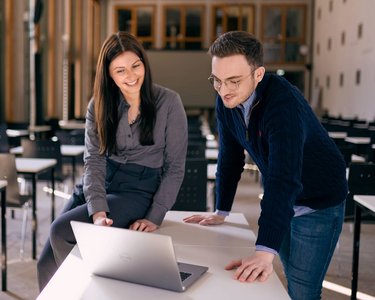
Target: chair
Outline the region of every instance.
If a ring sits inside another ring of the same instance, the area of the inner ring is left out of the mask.
[[[204,143],[193,142],[189,142],[188,144],[187,151],[187,159],[204,159],[205,157],[205,151],[206,147]]]
[[[68,177],[63,172],[62,166],[62,162],[61,145],[59,141],[47,140],[34,140],[22,139],[21,143],[23,150],[22,156],[28,158],[54,158],[57,162],[54,169],[55,179],[57,181],[62,182]],[[50,180],[50,174],[46,173],[38,176],[39,179],[44,180]]]
[[[55,132],[56,137],[57,137],[62,145],[84,145],[84,140],[85,136],[84,135],[84,131],[80,131],[74,130],[72,131],[60,130]]]
[[[375,164],[371,163],[352,163],[349,167],[349,175],[348,179],[349,193],[347,197],[345,219],[346,221],[354,219],[354,204],[353,195],[375,195]],[[371,221],[375,220],[373,216],[369,215],[364,215],[363,220]]]
[[[347,167],[349,167],[350,164],[352,160],[352,155],[356,153],[356,145],[348,143],[345,143],[341,145],[338,145],[338,147],[345,161]]]
[[[194,211],[207,211],[207,161],[204,159],[187,159],[185,166],[185,172],[184,179],[179,192],[175,203],[171,210]]]
[[[6,124],[0,124],[0,153],[9,153],[9,142],[8,137],[6,132],[7,128]]]
[[[28,215],[27,211],[31,204],[32,199],[30,195],[20,195],[19,188],[17,178],[17,173],[15,159],[15,154],[10,154],[0,153],[0,166],[1,164],[0,173],[0,180],[7,180],[7,192],[6,203],[7,207],[14,209],[19,208],[23,208],[23,217],[22,226],[21,237],[20,258],[23,259],[24,255],[24,249],[26,233],[27,219]]]

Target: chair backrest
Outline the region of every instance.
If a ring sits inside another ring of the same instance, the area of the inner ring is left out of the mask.
[[[21,139],[21,143],[23,150],[22,156],[28,158],[51,158],[56,159],[57,163],[55,166],[55,173],[56,179],[63,178],[62,166],[62,162],[61,147],[60,141],[46,140],[37,140]],[[48,177],[37,176],[42,179],[46,179]]]
[[[338,147],[345,161],[347,168],[350,164],[352,159],[352,155],[356,153],[356,145],[348,143],[343,143],[345,144],[338,145]]]
[[[0,153],[9,153],[9,142],[8,137],[6,132],[7,128],[6,124],[0,124]]]
[[[187,159],[185,166],[185,174],[184,179],[179,192],[175,203],[171,210],[207,211],[207,161],[204,159]]]
[[[190,142],[188,143],[187,152],[187,159],[204,159],[205,157],[205,150],[206,146],[205,143],[194,142]]]
[[[19,192],[19,188],[17,178],[17,173],[15,159],[15,155],[8,153],[0,153],[0,180],[7,180],[7,195],[6,193],[7,204],[13,206],[21,206]]]
[[[358,194],[367,195],[375,195],[375,164],[371,163],[351,163],[349,169],[349,175],[348,180],[349,192],[354,195],[355,194],[360,195]]]
[[[57,137],[62,145],[84,145],[85,134],[84,131],[77,131],[73,130],[73,131],[60,130],[55,132],[56,137]]]

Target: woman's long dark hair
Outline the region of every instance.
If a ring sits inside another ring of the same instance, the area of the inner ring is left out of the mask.
[[[140,58],[144,65],[145,71],[144,81],[141,88],[140,119],[140,143],[143,145],[151,145],[154,143],[153,136],[153,130],[156,119],[156,109],[150,65],[144,49],[139,41],[132,35],[126,32],[119,32],[110,36],[104,43],[100,51],[96,69],[96,73],[94,85],[94,102],[96,129],[99,137],[99,153],[102,155],[114,151],[116,144],[116,135],[118,124],[118,109],[119,89],[109,74],[109,65],[117,56],[126,51],[130,51],[136,54]]]

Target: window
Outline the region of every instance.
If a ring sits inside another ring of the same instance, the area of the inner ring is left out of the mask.
[[[264,48],[264,61],[267,63],[295,63],[304,64],[304,58],[300,52],[300,47],[305,44],[306,18],[306,5],[262,5],[262,16],[261,31]]]
[[[180,5],[176,6],[165,6],[164,9],[163,43],[163,47],[167,49],[184,50],[182,49],[195,50],[203,49],[203,26],[204,6],[189,6]]]
[[[241,30],[250,32],[254,34],[254,7],[251,5],[230,5],[223,4],[213,6],[213,21],[212,42],[219,36],[223,33],[234,30]]]
[[[153,33],[155,14],[155,7],[150,5],[144,5],[140,6],[115,6],[115,20],[114,31],[125,31],[129,32],[138,38],[142,42],[145,49],[154,48],[155,41],[154,40],[154,31]]]

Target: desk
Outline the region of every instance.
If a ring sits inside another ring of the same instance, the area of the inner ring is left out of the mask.
[[[71,158],[72,162],[72,172],[73,186],[75,182],[75,180],[76,159],[79,155],[83,155],[85,149],[85,145],[61,145],[60,150],[61,148],[61,155],[64,157]],[[10,149],[10,153],[17,155],[22,155],[23,151],[23,150],[22,146],[18,146]]]
[[[6,237],[6,191],[7,181],[1,180],[0,181],[1,203],[1,259],[2,281],[2,291],[6,291],[7,289],[7,258]]]
[[[333,132],[329,131],[328,133],[329,137],[331,137],[333,139],[345,139],[347,136],[347,132]]]
[[[19,174],[31,175],[32,179],[32,258],[36,260],[36,243],[37,221],[37,214],[36,201],[37,203],[36,194],[37,194],[36,181],[37,175],[50,169],[51,169],[52,195],[52,206],[51,211],[52,219],[54,219],[55,203],[55,197],[54,192],[55,188],[54,171],[54,167],[57,162],[55,159],[26,158],[16,158],[16,169]]]
[[[361,221],[362,215],[362,211],[368,211],[375,214],[375,196],[361,195],[354,195],[355,213],[354,233],[353,244],[353,250],[352,273],[352,277],[351,290],[352,288],[351,299],[354,300],[358,298],[356,296],[358,287],[358,269],[359,257],[360,237]]]
[[[364,157],[354,154],[352,154],[351,157],[351,162],[360,163],[366,162],[366,159]]]
[[[46,287],[39,296],[37,300],[52,299],[88,299],[92,300],[99,299],[109,299],[113,300],[128,299],[198,300],[203,299],[227,300],[233,298],[243,299],[244,295],[257,299],[275,299],[282,300],[290,299],[276,274],[272,274],[266,282],[242,283],[231,278],[235,271],[226,271],[223,267],[233,259],[243,257],[254,251],[254,235],[248,226],[243,214],[235,213],[228,217],[228,224],[217,226],[202,226],[195,224],[182,223],[181,218],[194,212],[183,212],[169,211],[158,233],[172,235],[177,259],[186,262],[205,265],[209,267],[209,271],[185,292],[178,293],[151,287],[134,284],[90,275],[84,266],[77,245],[73,249]]]
[[[6,132],[8,137],[12,138],[17,137],[22,137],[27,136],[29,135],[29,131],[25,129],[24,130],[18,129],[20,130],[16,129],[7,129]]]
[[[217,149],[218,147],[218,142],[215,140],[207,140],[206,143],[206,147],[209,148]]]
[[[85,129],[85,122],[71,121],[66,121],[60,120],[59,123],[60,128],[67,130]]]
[[[51,126],[45,125],[38,125],[36,126],[29,126],[28,129],[30,134],[30,138],[33,139],[35,139],[38,134],[41,139],[43,133],[47,133],[47,132],[51,131]]]
[[[186,223],[180,221],[184,218],[193,214],[199,214],[208,215],[213,213],[199,212],[169,211],[166,216],[158,232],[159,233],[172,236],[174,245],[190,245],[197,246],[201,245],[223,247],[229,245],[235,247],[249,247],[254,245],[256,240],[255,234],[250,229],[245,217],[242,213],[231,213],[226,219],[225,223],[219,226],[201,226],[196,224]]]
[[[216,178],[217,164],[213,164],[209,163],[208,165],[207,163],[207,178],[210,182],[211,181],[215,182]]]
[[[61,153],[63,157],[66,157],[71,158],[72,164],[72,175],[73,187],[75,183],[76,159],[77,157],[83,155],[85,148],[85,146],[83,145],[61,145]]]
[[[217,149],[206,149],[205,152],[205,156],[208,160],[217,161],[218,157],[219,150]]]
[[[347,142],[358,145],[369,144],[370,144],[371,140],[371,138],[369,137],[346,137],[345,140]]]

